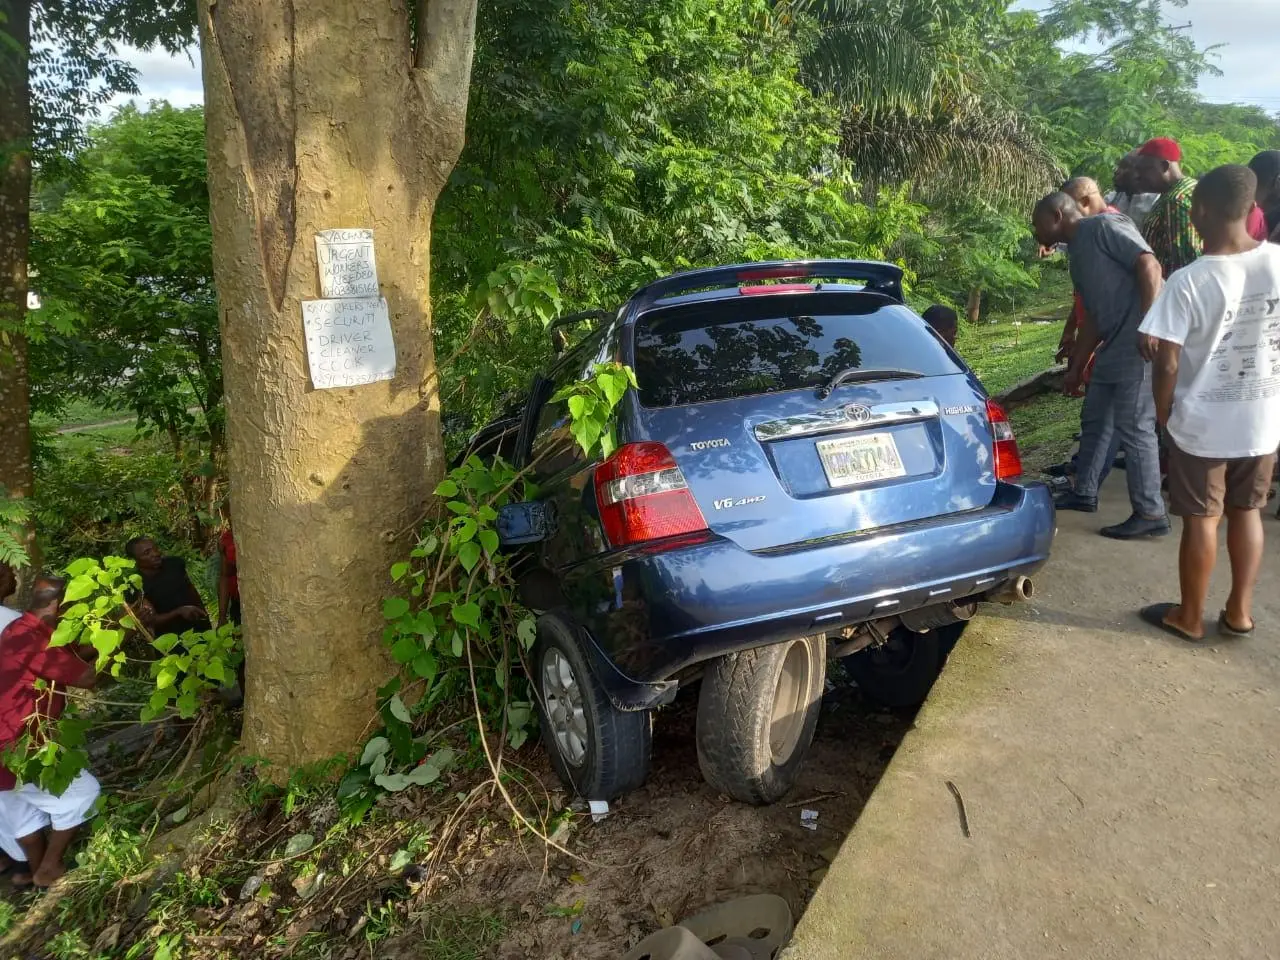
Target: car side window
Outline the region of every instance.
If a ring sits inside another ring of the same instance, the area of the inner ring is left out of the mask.
[[[545,387],[541,398],[534,398],[541,403],[533,433],[532,451],[534,459],[546,459],[550,454],[560,458],[567,451],[560,448],[574,444],[569,430],[570,419],[565,402],[551,402],[551,398],[562,389],[589,376],[597,363],[609,355],[612,325],[591,334],[564,356],[550,375],[552,382]]]

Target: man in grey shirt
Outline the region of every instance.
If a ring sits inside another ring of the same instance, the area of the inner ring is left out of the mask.
[[[1170,528],[1161,491],[1159,454],[1150,367],[1139,352],[1138,327],[1162,286],[1162,270],[1130,218],[1109,213],[1086,218],[1073,198],[1061,192],[1044,197],[1033,210],[1033,227],[1040,244],[1068,243],[1072,281],[1083,302],[1085,317],[1070,360],[1065,387],[1069,394],[1077,391],[1090,356],[1096,355],[1082,414],[1082,433],[1074,491],[1058,499],[1058,509],[1096,512],[1099,483],[1105,472],[1114,434],[1126,456],[1126,475],[1133,514],[1123,523],[1101,529],[1102,535],[1118,539],[1165,536]]]

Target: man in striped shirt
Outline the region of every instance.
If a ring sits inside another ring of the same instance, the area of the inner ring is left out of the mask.
[[[1139,189],[1161,195],[1143,225],[1143,234],[1160,264],[1165,278],[1198,258],[1202,250],[1202,241],[1191,221],[1191,200],[1197,181],[1184,175],[1180,166],[1182,155],[1178,142],[1168,138],[1154,138],[1139,148],[1136,177]]]

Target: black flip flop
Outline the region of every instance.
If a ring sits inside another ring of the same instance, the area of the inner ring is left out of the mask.
[[[1219,634],[1224,636],[1241,638],[1251,636],[1254,632],[1256,628],[1256,622],[1246,630],[1241,630],[1231,626],[1227,619],[1226,612],[1224,609],[1220,614],[1217,625]]]
[[[1201,642],[1202,638],[1196,637],[1179,628],[1165,622],[1165,618],[1170,611],[1179,605],[1172,603],[1160,603],[1147,606],[1139,611],[1140,618],[1145,622],[1185,641],[1195,643]]]

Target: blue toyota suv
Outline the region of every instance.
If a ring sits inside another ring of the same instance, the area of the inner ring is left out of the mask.
[[[640,785],[649,767],[651,711],[673,699],[679,686],[700,680],[696,738],[701,769],[711,785],[744,802],[771,803],[790,789],[815,731],[828,656],[839,656],[867,696],[898,706],[924,699],[959,628],[981,602],[1026,599],[1032,574],[1047,560],[1055,529],[1054,507],[1045,486],[1017,482],[1022,468],[1010,423],[963,361],[903,302],[899,267],[851,260],[752,264],[690,271],[641,287],[617,312],[595,314],[595,328],[535,380],[523,410],[481,432],[471,446],[530,468],[543,495],[542,530],[520,565],[523,600],[541,614],[530,669],[545,744],[562,779],[585,797],[608,800]],[[607,360],[630,364],[638,382],[617,408],[619,448],[604,461],[584,457],[553,394]]]

